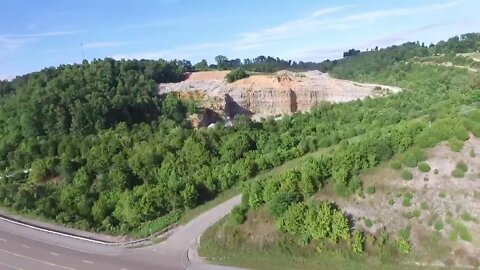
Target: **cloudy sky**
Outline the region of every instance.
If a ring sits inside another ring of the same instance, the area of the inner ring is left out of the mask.
[[[354,0],[157,0],[75,0],[14,0],[0,0],[0,80],[51,66],[79,62],[83,59],[103,58],[188,59],[195,63],[204,58],[211,62],[217,54],[223,54],[230,58],[242,58],[267,55],[296,60],[312,60],[316,61],[341,57],[343,51],[353,48],[362,49],[398,44],[409,41],[433,42],[466,32],[480,32],[480,0],[399,0],[395,1],[375,0],[366,1]]]

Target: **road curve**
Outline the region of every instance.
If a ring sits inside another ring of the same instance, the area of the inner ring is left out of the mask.
[[[235,206],[241,202],[241,194],[205,212],[190,222],[178,228],[169,238],[162,242],[154,245],[140,248],[131,248],[99,244],[61,235],[50,233],[30,227],[4,220],[0,220],[0,270],[85,270],[95,269],[110,270],[137,270],[182,269],[197,270],[210,269],[227,270],[240,269],[231,267],[213,265],[209,264],[196,255],[196,247],[197,241],[203,232],[227,214]]]

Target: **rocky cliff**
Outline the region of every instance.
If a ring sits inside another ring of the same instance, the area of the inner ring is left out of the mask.
[[[212,71],[208,72],[199,72],[191,74],[188,79],[180,83],[164,84],[159,85],[160,94],[174,92],[183,98],[194,98],[201,102],[202,106],[209,108],[220,114],[231,117],[240,114],[250,115],[256,118],[281,115],[301,111],[307,111],[322,101],[335,102],[343,102],[370,97],[382,96],[392,92],[397,92],[402,89],[394,87],[380,85],[356,83],[332,78],[327,74],[316,71],[297,73],[285,71],[270,75],[253,75],[247,78],[228,84],[224,80],[224,76],[229,72],[223,71]]]

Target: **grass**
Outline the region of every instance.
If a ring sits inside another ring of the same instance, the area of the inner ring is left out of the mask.
[[[366,250],[363,256],[351,253],[348,243],[331,244],[326,242],[322,243],[313,241],[306,245],[300,244],[298,239],[286,234],[278,234],[274,240],[265,241],[264,238],[256,238],[253,242],[245,231],[247,224],[242,225],[242,230],[239,226],[229,224],[226,217],[204,233],[199,250],[199,255],[207,258],[215,264],[236,266],[251,269],[277,270],[302,269],[339,269],[378,270],[382,269],[391,270],[397,270],[436,269],[432,267],[423,267],[407,264],[398,263],[396,248],[389,242],[366,240],[365,246]],[[257,223],[275,225],[256,216]],[[249,227],[249,231],[257,228]],[[335,246],[334,251],[330,247]],[[253,235],[257,233],[252,230]]]
[[[454,230],[462,240],[470,242],[472,241],[472,236],[468,229],[463,223],[459,222],[456,222],[452,224],[452,226]]]
[[[410,171],[403,169],[400,175],[400,176],[402,179],[408,181],[413,179],[413,175]]]
[[[421,209],[424,210],[428,210],[428,206],[426,202],[422,202],[421,205]]]
[[[443,229],[443,222],[441,221],[437,221],[436,223],[435,221],[434,227],[436,231],[439,231]]]
[[[367,194],[370,194],[371,195],[375,193],[375,191],[376,191],[374,186],[368,186],[366,190]]]
[[[444,192],[439,192],[439,197],[442,198],[446,198],[446,193]]]
[[[469,213],[465,211],[464,211],[461,216],[461,219],[464,221],[468,222],[472,221],[476,221],[474,217],[469,214],[471,213]]]

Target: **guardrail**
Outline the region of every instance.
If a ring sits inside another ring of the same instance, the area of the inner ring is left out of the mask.
[[[155,238],[172,230],[177,224],[173,224],[145,238],[134,240],[122,242],[113,242],[101,240],[89,237],[82,236],[71,233],[50,229],[43,226],[34,225],[23,221],[0,214],[0,220],[24,227],[34,230],[55,235],[92,243],[97,244],[108,246],[132,246],[136,245],[150,241]]]

